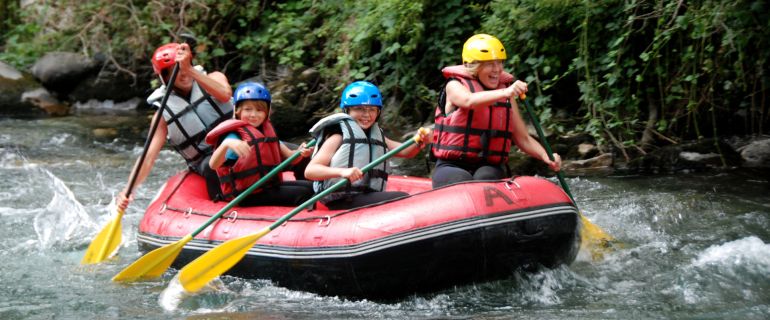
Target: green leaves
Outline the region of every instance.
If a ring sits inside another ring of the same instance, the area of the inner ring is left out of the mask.
[[[439,68],[460,63],[462,44],[471,34],[484,32],[500,37],[509,55],[504,68],[527,82],[546,126],[555,131],[585,130],[602,142],[612,141],[619,150],[637,143],[651,113],[658,115],[651,123],[662,135],[688,137],[699,136],[698,130],[716,135],[716,128],[698,128],[712,123],[710,116],[726,123],[741,108],[751,133],[766,133],[768,125],[766,96],[770,81],[766,71],[770,61],[770,11],[766,0],[709,0],[700,2],[617,0],[487,0],[470,2],[459,0],[357,0],[324,1],[308,0],[268,1],[158,1],[64,0],[44,3],[45,11],[37,11],[41,6],[17,8],[19,20],[4,35],[0,60],[22,67],[29,65],[47,51],[64,50],[88,53],[107,52],[127,70],[148,72],[147,57],[158,45],[172,40],[181,31],[193,31],[198,37],[200,50],[195,61],[212,70],[223,70],[233,83],[255,75],[263,66],[318,69],[327,96],[337,95],[346,82],[364,79],[377,83],[389,103],[396,104],[399,115],[422,121],[430,119],[437,90],[444,84]],[[700,112],[715,105],[713,112]]]

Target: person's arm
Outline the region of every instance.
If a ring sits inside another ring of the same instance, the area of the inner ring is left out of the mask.
[[[512,99],[522,94],[527,92],[527,83],[517,80],[509,87],[501,89],[472,92],[458,81],[449,81],[446,86],[447,107],[455,106],[461,108],[474,108],[485,107],[496,101],[507,98]],[[448,108],[447,113],[452,112]]]
[[[137,175],[132,189],[135,190],[146,178],[149,174],[155,162],[160,151],[165,144],[168,129],[165,119],[163,119],[159,112],[156,112],[152,121],[160,121],[146,153],[145,158],[139,171],[135,174]],[[125,210],[133,198],[126,198],[127,189],[123,189],[116,197],[116,203],[121,210]],[[137,159],[130,174],[132,175],[136,171],[139,164],[140,159]],[[127,188],[130,183],[131,177],[130,175],[126,187]],[[155,118],[161,117],[159,120]]]
[[[358,167],[346,168],[333,168],[329,166],[332,158],[334,154],[341,145],[342,141],[342,134],[334,134],[329,136],[312,159],[306,168],[305,173],[305,177],[310,180],[319,181],[341,177],[353,182],[363,177],[363,173]]]
[[[202,89],[219,101],[223,103],[229,101],[232,96],[232,90],[227,78],[223,73],[216,71],[205,74],[195,69],[192,64],[192,55],[188,44],[182,43],[177,50],[176,61],[180,64],[179,72],[190,76],[199,84]]]
[[[300,152],[301,156],[295,159],[292,163],[292,165],[299,163],[302,159],[311,156],[313,148],[306,148],[305,142],[298,146],[297,150],[292,150],[288,148],[284,143],[280,143],[280,149],[281,159],[286,159],[292,156],[296,152]]]
[[[226,137],[222,142],[214,151],[209,161],[209,166],[214,170],[215,170],[222,166],[227,159],[226,155],[228,150],[232,150],[240,157],[246,156],[250,150],[248,143],[237,138],[231,137]]]
[[[428,142],[432,141],[432,131],[429,129],[425,131],[418,130],[420,137],[420,142],[412,145],[406,148],[395,155],[396,157],[405,158],[411,158],[417,155],[424,147]],[[397,148],[403,143],[397,142],[385,137],[385,142],[390,150]]]
[[[533,157],[544,162],[554,171],[560,171],[561,159],[557,153],[553,153],[554,159],[556,161],[551,161],[545,149],[538,141],[528,134],[525,124],[519,112],[517,104],[513,100],[511,101],[512,107],[512,123],[514,130],[513,135],[513,139],[519,149]]]

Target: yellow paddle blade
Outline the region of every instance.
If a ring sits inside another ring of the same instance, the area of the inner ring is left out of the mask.
[[[144,279],[150,279],[160,277],[169,267],[180,253],[186,243],[192,239],[192,235],[188,235],[177,241],[156,249],[146,254],[114,276],[111,281],[120,282],[129,282]]]
[[[261,237],[271,231],[268,226],[259,232],[239,238],[229,240],[210,250],[193,261],[180,270],[179,275],[179,280],[183,287],[188,292],[196,292],[203,288],[212,280],[227,271],[242,259],[245,255]]]
[[[581,249],[588,250],[591,254],[593,260],[600,260],[606,252],[608,252],[612,247],[612,243],[614,239],[586,217],[581,212],[580,215],[582,225],[581,236]]]
[[[121,222],[124,211],[118,208],[116,215],[97,235],[89,246],[80,264],[92,264],[99,263],[109,258],[116,250],[122,241],[122,222]]]

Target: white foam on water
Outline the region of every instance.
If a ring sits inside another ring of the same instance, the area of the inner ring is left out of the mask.
[[[75,242],[79,242],[86,238],[88,234],[97,229],[98,225],[91,219],[82,204],[79,203],[72,192],[62,180],[46,169],[35,166],[32,167],[45,175],[50,182],[49,185],[54,194],[45,209],[35,215],[34,222],[34,229],[37,235],[38,243],[38,247],[42,250],[48,249],[58,245],[64,245],[71,246]]]
[[[178,279],[178,274],[172,278],[167,287],[161,293],[158,298],[158,303],[165,311],[170,312],[176,311],[183,300],[185,296],[186,292]]]
[[[214,292],[215,293],[232,293],[223,283],[218,277],[213,280],[198,292],[189,292],[185,290],[178,278],[180,273],[177,273],[171,280],[166,288],[161,293],[158,298],[158,304],[167,312],[173,312],[180,309],[180,306],[183,306],[187,300],[200,298],[203,295]],[[206,313],[219,312],[224,311],[221,309],[199,308],[193,312],[196,313]]]
[[[517,272],[515,275],[518,285],[516,292],[520,299],[529,303],[546,306],[560,304],[561,300],[559,292],[564,289],[565,281],[563,270],[556,269],[554,270],[542,270],[536,273]]]
[[[713,266],[728,268],[743,266],[765,275],[770,274],[770,244],[766,244],[762,240],[755,236],[751,236],[722,244],[709,247],[695,258],[691,265],[696,267]]]

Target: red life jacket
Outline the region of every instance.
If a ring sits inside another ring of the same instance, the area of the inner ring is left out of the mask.
[[[453,111],[446,115],[444,101],[440,101],[435,113],[435,125],[433,138],[432,153],[437,159],[456,160],[471,163],[483,163],[495,165],[507,162],[509,152],[512,144],[513,128],[511,121],[512,106],[508,98],[493,102],[488,107],[471,109],[458,107]],[[481,83],[467,71],[463,65],[445,67],[442,72],[446,79],[459,81],[472,92],[477,92],[486,90]],[[500,76],[500,81],[497,89],[505,88],[513,82],[514,78],[511,74],[504,72]]]
[[[216,170],[219,179],[224,200],[230,200],[242,192],[260,179],[281,163],[280,142],[269,120],[263,122],[261,131],[242,120],[227,120],[208,133],[206,137],[206,142],[217,147],[222,143],[220,138],[231,132],[237,133],[241,139],[250,145],[250,150],[247,155],[239,157],[233,166],[223,165]],[[271,181],[263,185],[263,188],[280,183],[280,175],[276,175]],[[253,193],[260,192],[262,188],[257,188]]]

